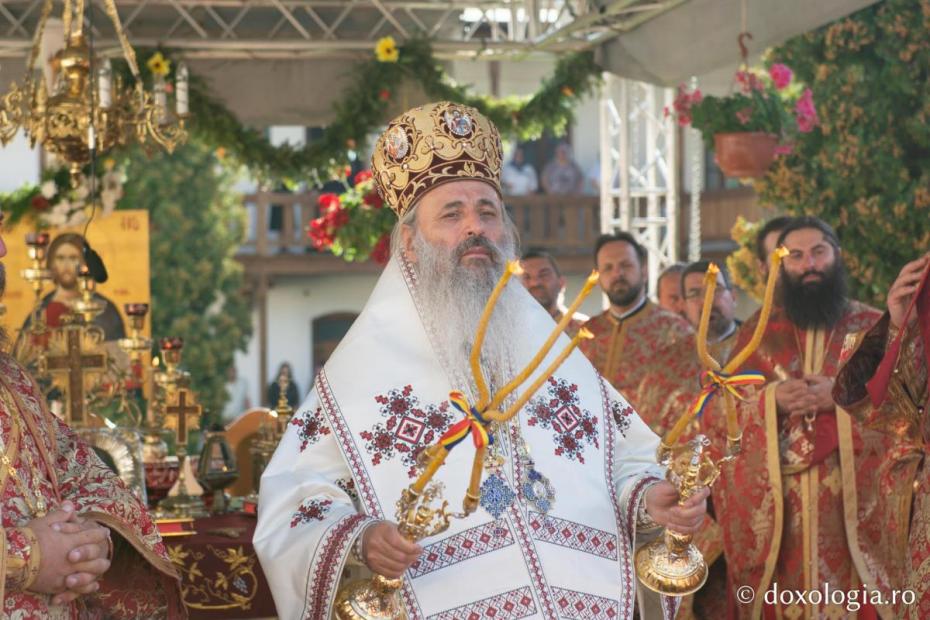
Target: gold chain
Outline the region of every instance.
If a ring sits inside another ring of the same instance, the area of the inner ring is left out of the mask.
[[[37,479],[32,492],[35,496],[35,504],[29,500],[30,493],[23,480],[14,466],[5,450],[0,456],[0,460],[18,487],[27,506],[34,516],[41,517],[46,514],[46,503]],[[10,416],[14,428],[20,438],[20,453],[25,461],[29,470],[36,474],[38,470],[35,465],[30,452],[25,447],[25,435],[15,414]]]

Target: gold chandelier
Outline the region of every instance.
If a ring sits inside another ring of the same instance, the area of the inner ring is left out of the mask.
[[[109,60],[98,60],[84,36],[84,0],[64,0],[63,22],[66,45],[56,56],[58,67],[50,94],[43,75],[34,71],[46,23],[52,10],[53,0],[45,0],[35,35],[22,86],[12,83],[9,92],[0,99],[0,144],[7,145],[21,128],[33,147],[37,144],[68,163],[75,184],[83,167],[90,162],[93,153],[101,154],[116,146],[156,143],[170,153],[188,138],[185,126],[188,115],[188,71],[182,63],[176,71],[174,111],[168,107],[168,87],[164,75],[155,75],[151,91],[144,89],[135,54],[124,32],[113,0],[103,0],[105,10],[115,29],[125,59],[134,78],[134,86],[125,88],[119,76],[114,77]]]

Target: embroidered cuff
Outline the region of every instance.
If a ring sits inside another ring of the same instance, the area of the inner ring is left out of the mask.
[[[363,543],[365,534],[369,528],[381,522],[380,520],[373,520],[362,527],[353,543],[349,556],[349,561],[360,566],[364,566],[367,567],[364,557]]]
[[[38,542],[32,530],[26,526],[21,528],[10,528],[5,530],[7,554],[6,561],[7,566],[6,585],[7,590],[27,590],[34,582],[39,572],[40,554]]]
[[[648,532],[658,529],[662,527],[659,523],[655,521],[646,509],[646,497],[649,489],[661,481],[655,480],[644,487],[641,494],[641,498],[637,509],[636,524],[637,531],[642,532]]]

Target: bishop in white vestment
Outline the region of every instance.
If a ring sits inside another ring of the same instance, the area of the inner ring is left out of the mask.
[[[376,144],[373,160],[374,182],[385,201],[401,218],[392,241],[392,257],[361,314],[316,379],[313,390],[293,419],[262,479],[254,543],[282,619],[328,619],[347,566],[367,567],[391,578],[403,573],[402,601],[408,620],[445,620],[477,618],[631,618],[638,604],[641,618],[673,618],[677,602],[638,588],[632,560],[634,547],[667,526],[687,532],[696,530],[706,510],[703,491],[679,507],[677,494],[654,461],[658,440],[626,401],[596,371],[581,353],[574,351],[510,422],[497,427],[488,450],[478,509],[440,534],[415,543],[398,541],[394,504],[421,471],[416,457],[463,416],[450,402],[450,392],[460,390],[472,404],[478,397],[467,361],[479,316],[508,259],[516,257],[516,236],[500,199],[500,140],[495,126],[470,107],[444,102],[413,109],[394,120]],[[493,392],[511,380],[539,350],[556,324],[517,281],[510,281],[496,305],[482,349],[481,366]],[[471,475],[474,446],[464,441],[435,474],[453,510],[458,510]],[[563,334],[540,368],[544,368],[569,341]],[[527,388],[529,379],[504,405]]]

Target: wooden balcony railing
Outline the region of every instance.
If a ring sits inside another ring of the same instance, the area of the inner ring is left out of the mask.
[[[369,270],[372,266],[348,265],[328,254],[319,254],[313,249],[306,235],[307,224],[319,215],[318,192],[310,191],[299,193],[257,192],[243,197],[249,219],[248,238],[239,251],[239,256],[250,270],[261,266],[262,271],[297,274],[339,270]],[[557,257],[565,270],[582,272],[590,268],[591,252],[600,230],[599,198],[594,196],[531,195],[505,198],[505,203],[519,233],[521,249],[543,249]],[[739,214],[751,220],[770,215],[759,204],[750,188],[735,190],[708,192],[702,196],[702,236],[709,252],[724,250],[730,242],[730,229]],[[679,226],[682,255],[687,246],[688,216],[688,198],[685,194],[680,202],[681,220]]]

